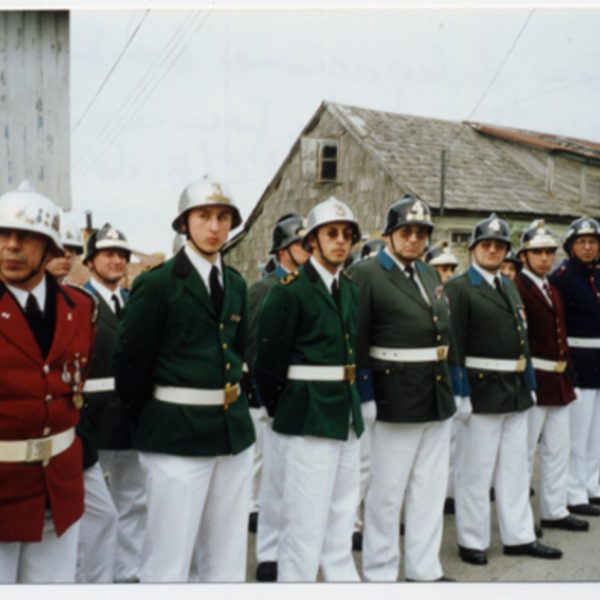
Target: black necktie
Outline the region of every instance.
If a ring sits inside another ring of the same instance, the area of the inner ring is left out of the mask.
[[[414,277],[414,268],[410,265],[405,267],[405,272],[408,276],[409,280],[413,283],[419,292],[420,292],[419,287]]]
[[[551,307],[553,307],[553,295],[550,287],[547,282],[544,282],[542,287],[543,287],[544,292],[545,291]]]
[[[497,290],[504,300],[509,310],[512,312],[513,308],[509,299],[505,291],[504,290],[499,276],[496,276],[494,279],[496,290]]]
[[[210,292],[211,298],[213,305],[217,318],[220,318],[222,310],[224,295],[223,289],[219,281],[218,274],[218,269],[214,265],[211,269],[209,279]]]
[[[120,303],[116,295],[114,293],[111,297],[111,299],[114,305],[116,317],[120,320],[121,318],[121,308]]]
[[[339,310],[340,308],[340,294],[339,287],[337,281],[338,280],[334,278],[331,288],[332,294],[332,296],[338,308]]]
[[[44,318],[36,299],[32,294],[29,294],[26,301],[25,308],[25,313],[26,319],[39,347],[42,354],[45,358],[49,351],[52,340],[51,336],[49,337],[45,327]]]

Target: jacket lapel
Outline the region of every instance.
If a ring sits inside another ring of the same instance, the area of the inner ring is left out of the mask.
[[[429,310],[430,306],[426,303],[417,286],[412,282],[406,276],[384,250],[382,247],[377,256],[389,280],[403,293],[423,308]]]
[[[479,295],[485,299],[492,302],[501,308],[508,312],[512,312],[507,305],[504,299],[496,289],[491,286],[488,282],[484,280],[481,274],[471,265],[468,270],[468,275],[472,286],[479,289]],[[506,290],[507,296],[508,294],[508,290]]]
[[[83,287],[95,296],[99,304],[98,318],[100,322],[104,323],[107,327],[116,331],[118,327],[119,321],[113,310],[106,302],[89,280]],[[122,300],[125,301],[125,295],[122,293]]]
[[[51,293],[56,294],[56,319],[55,330],[51,348],[45,361],[49,364],[56,360],[69,347],[71,340],[76,333],[77,323],[74,312],[76,305],[75,301],[69,296],[67,292],[58,286],[50,276],[47,279],[48,286],[47,293]]]
[[[215,316],[214,310],[209,293],[204,282],[182,249],[176,255],[174,269],[175,274],[185,279],[184,286],[188,292],[196,298],[205,309]]]
[[[304,263],[302,268],[304,269],[308,279],[314,285],[316,289],[337,312],[338,308],[331,294],[327,289],[322,279],[319,274],[309,260]]]
[[[43,359],[39,347],[31,330],[28,325],[24,315],[21,310],[18,303],[8,291],[4,285],[0,283],[0,334],[4,336],[10,344],[16,347],[32,359],[35,363],[42,363]]]

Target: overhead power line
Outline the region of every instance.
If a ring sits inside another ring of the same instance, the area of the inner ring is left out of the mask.
[[[209,12],[193,33],[184,41],[186,35],[202,13],[199,12],[188,18],[183,22],[169,41],[159,56],[145,73],[118,110],[117,115],[124,113],[118,118],[113,118],[102,131],[95,141],[82,156],[75,166],[75,171],[79,167],[79,171],[76,175],[77,180],[86,174],[129,124],[172,68],[183,53],[189,43],[201,29],[206,22],[211,13]],[[183,46],[173,60],[167,66],[165,71],[160,72],[172,55],[183,43]],[[80,167],[92,152],[92,157],[85,165]],[[148,93],[142,98],[143,94],[154,84]]]
[[[148,9],[127,42],[97,91],[72,130],[71,135],[76,131],[84,118],[100,94],[121,60],[123,56],[137,34],[145,20],[150,12],[150,9]]]
[[[499,75],[512,53],[528,24],[536,9],[532,9],[503,60],[480,98],[466,120],[469,121],[480,105],[497,79]],[[447,148],[449,150],[456,141],[463,131],[463,127],[461,125],[457,133],[450,143]]]

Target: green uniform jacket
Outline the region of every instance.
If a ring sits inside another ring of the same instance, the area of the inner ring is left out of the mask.
[[[357,324],[358,290],[346,274],[339,277],[341,312],[318,273],[309,261],[270,289],[262,305],[257,332],[257,354],[253,370],[261,397],[269,413],[274,416],[274,431],[284,434],[311,436],[342,440],[348,439],[351,416],[358,437],[364,429],[360,405],[360,398],[354,381],[319,381],[287,380],[287,373],[289,365],[312,365],[331,366],[354,365]]]
[[[117,347],[113,356],[113,369],[118,395],[123,398],[137,428],[134,445],[137,450],[184,456],[211,456],[237,454],[251,445],[256,440],[245,393],[241,392],[237,400],[226,409],[222,406],[189,406],[160,401],[153,397],[154,385],[204,389],[223,389],[227,383],[236,385],[241,379],[247,332],[247,290],[245,281],[238,273],[228,267],[224,269],[224,300],[221,318],[217,321],[208,289],[182,249],[175,257],[149,272],[143,273],[135,280],[130,297],[124,308],[118,331]]]
[[[377,420],[398,423],[417,423],[444,420],[452,416],[456,410],[453,396],[452,381],[448,360],[433,362],[394,362],[369,358],[369,346],[410,349],[449,346],[451,341],[449,309],[437,271],[431,266],[415,261],[416,270],[432,305],[427,304],[419,291],[382,248],[377,256],[357,263],[351,267],[350,272],[360,291],[358,326],[357,361],[359,388],[363,401],[375,398],[377,405]]]
[[[535,388],[535,379],[531,365],[527,334],[527,323],[523,304],[515,284],[502,276],[503,285],[512,307],[511,311],[497,290],[489,285],[472,265],[466,272],[453,278],[446,284],[445,291],[450,301],[452,320],[458,353],[458,365],[467,376],[464,396],[470,395],[474,413],[489,414],[498,414],[523,411],[532,406],[531,390]],[[527,369],[523,372],[500,372],[469,368],[465,370],[466,356],[483,358],[516,360],[523,357],[527,359]]]

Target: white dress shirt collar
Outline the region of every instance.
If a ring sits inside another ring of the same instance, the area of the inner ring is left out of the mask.
[[[46,279],[44,276],[38,286],[29,292],[13,286],[5,284],[8,289],[24,311],[25,309],[26,302],[30,293],[34,296],[43,315],[45,310],[46,292],[47,289],[46,284]]]
[[[338,281],[338,287],[339,285],[339,276],[341,269],[340,267],[334,275],[332,274],[316,260],[311,256],[309,259],[312,265],[320,276],[327,289],[330,293],[332,292],[331,287],[334,280]]]
[[[480,267],[474,260],[471,264],[476,271],[481,274],[484,279],[492,288],[496,289],[495,282],[495,278],[501,276],[500,270],[495,274],[494,274]]]
[[[416,284],[422,296],[426,303],[430,305],[431,303],[418,274],[418,270],[415,266],[414,260],[410,265],[413,270],[413,280]],[[409,279],[409,275],[406,271],[406,266],[401,262],[397,258],[386,246],[384,250],[388,255],[394,262],[405,276]]]
[[[214,264],[209,261],[196,252],[186,243],[184,247],[184,251],[203,281],[210,296],[210,286],[209,279],[211,270],[213,266],[217,267],[219,281],[222,287],[224,287],[223,278],[223,270],[222,259],[220,253]]]
[[[122,289],[120,285],[118,285],[116,290],[112,291],[105,285],[93,277],[90,278],[90,283],[94,289],[101,297],[111,309],[115,313],[115,307],[112,298],[113,294],[118,300],[119,304],[122,309],[123,305]]]

